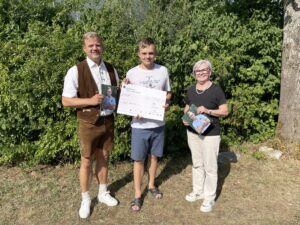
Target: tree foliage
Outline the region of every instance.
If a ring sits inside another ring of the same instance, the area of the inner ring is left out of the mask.
[[[277,119],[279,94],[282,29],[282,1],[245,1],[194,1],[182,0],[178,1],[144,0],[83,1],[79,0],[61,1],[16,1],[0,0],[0,35],[1,39],[0,66],[0,163],[18,163],[22,162],[41,163],[73,162],[78,159],[79,151],[74,111],[70,109],[63,109],[60,102],[64,77],[68,68],[83,58],[81,38],[84,33],[91,30],[99,32],[103,36],[105,48],[105,58],[116,66],[121,80],[125,75],[126,71],[138,63],[136,53],[138,39],[149,35],[156,40],[159,53],[156,61],[168,66],[171,76],[173,96],[173,104],[166,117],[167,123],[166,148],[168,152],[176,152],[186,147],[184,127],[180,124],[185,91],[194,81],[191,73],[193,64],[200,59],[206,58],[212,61],[214,68],[213,80],[222,86],[227,96],[230,109],[230,116],[222,120],[224,140],[229,142],[240,141],[259,141],[271,137],[274,133]],[[117,115],[115,145],[111,159],[118,160],[128,157],[130,148],[130,117]],[[259,7],[266,3],[270,7]]]

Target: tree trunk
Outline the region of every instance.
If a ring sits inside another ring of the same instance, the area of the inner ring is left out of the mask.
[[[281,83],[279,113],[279,120],[277,128],[277,132],[278,136],[289,142],[300,143],[300,0],[284,0],[284,19],[283,42],[282,60]]]

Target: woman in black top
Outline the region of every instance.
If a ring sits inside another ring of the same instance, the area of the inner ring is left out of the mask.
[[[184,109],[184,114],[188,111],[191,105],[196,105],[196,114],[202,114],[206,116],[210,119],[211,123],[207,129],[203,133],[199,134],[190,126],[188,122],[183,120],[184,125],[187,126],[187,130],[188,144],[191,151],[193,166],[192,171],[193,187],[193,191],[186,196],[186,200],[192,202],[200,199],[204,199],[200,209],[203,212],[210,212],[215,202],[217,183],[217,172],[218,168],[217,163],[217,158],[219,150],[220,140],[220,128],[219,117],[228,116],[228,110],[225,95],[222,89],[218,85],[209,80],[212,72],[211,63],[207,60],[200,60],[193,66],[193,74],[197,83],[191,86],[187,92],[186,99],[186,105]]]

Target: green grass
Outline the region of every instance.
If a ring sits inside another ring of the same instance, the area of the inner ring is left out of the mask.
[[[127,162],[111,165],[109,174],[110,184],[110,190],[121,203],[115,207],[109,207],[96,202],[97,186],[94,178],[91,189],[92,203],[92,214],[86,221],[78,218],[78,210],[80,203],[80,196],[77,166],[67,165],[61,167],[39,166],[34,168],[0,167],[0,224],[6,225],[40,225],[49,225],[104,224],[132,225],[136,224],[143,225],[151,224],[178,225],[184,224],[207,225],[227,224],[242,225],[251,224],[266,225],[273,224],[277,225],[300,224],[300,161],[291,159],[275,160],[258,160],[247,154],[242,154],[240,159],[236,164],[223,161],[219,165],[219,185],[218,192],[220,193],[213,211],[206,214],[199,211],[201,200],[194,203],[185,202],[184,196],[191,191],[191,159],[188,152],[184,151],[181,155],[171,158],[166,158],[160,161],[157,181],[165,197],[161,200],[156,200],[145,192],[144,204],[140,213],[134,213],[130,211],[129,203],[133,197],[132,162]],[[143,188],[148,180],[145,176]]]

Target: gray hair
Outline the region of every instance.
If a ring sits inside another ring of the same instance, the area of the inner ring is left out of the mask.
[[[205,64],[209,67],[210,71],[212,71],[212,63],[208,60],[200,60],[194,64],[193,69],[193,73],[194,75],[195,71],[200,65]]]
[[[102,44],[102,39],[100,35],[98,33],[94,32],[88,32],[84,34],[82,40],[84,46],[85,44],[85,40],[89,39],[90,38],[97,38]]]

